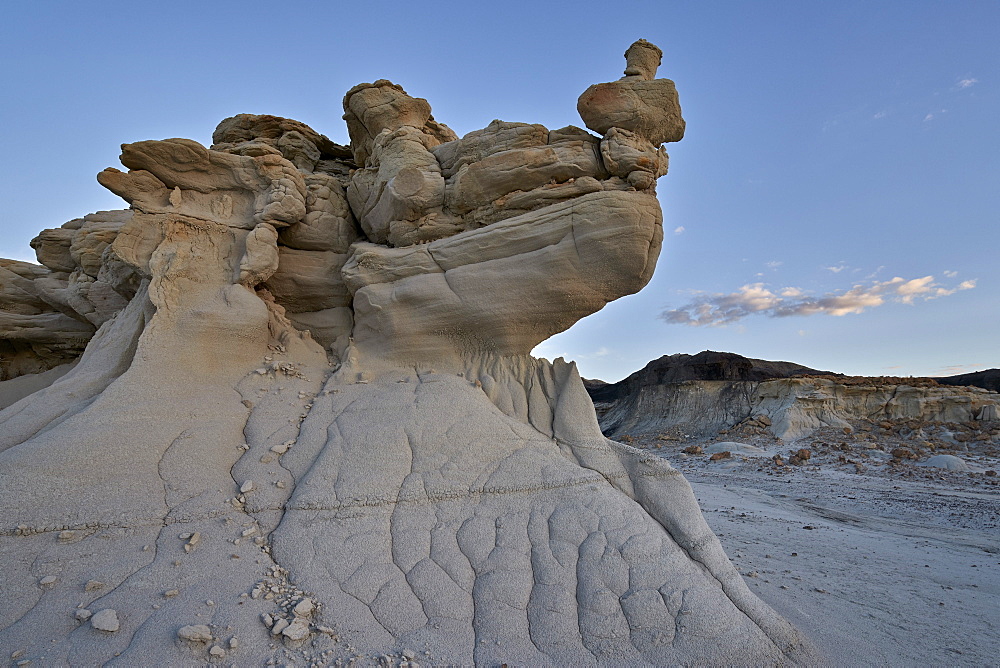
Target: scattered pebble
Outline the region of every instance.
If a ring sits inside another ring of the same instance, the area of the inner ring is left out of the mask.
[[[118,618],[117,613],[114,609],[103,609],[94,614],[90,618],[91,626],[95,629],[106,632],[111,633],[118,631],[120,627],[120,623]]]
[[[188,625],[180,628],[177,632],[178,638],[190,642],[210,642],[214,639],[210,628],[207,625],[201,624],[195,625]]]
[[[217,645],[214,645],[210,648],[209,653],[210,655],[217,658],[222,658],[226,656],[226,651],[221,647]]]
[[[77,609],[74,616],[78,621],[85,622],[91,618],[92,613],[89,609],[81,608]]]
[[[281,633],[290,640],[297,641],[305,639],[309,634],[309,622],[302,618],[295,618],[290,624],[286,623]],[[274,632],[272,627],[272,634]]]
[[[45,588],[50,587],[56,583],[58,579],[55,575],[49,575],[41,578],[38,583],[41,587]]]
[[[95,580],[90,580],[85,583],[84,588],[85,591],[88,592],[96,591],[102,589],[106,586],[104,582],[99,581]]]
[[[294,442],[289,441],[284,443],[274,445],[270,447],[270,451],[280,455],[286,453]]]
[[[200,542],[200,532],[195,532],[189,535],[188,542],[184,546],[184,551],[188,553],[192,552],[197,546]]]
[[[243,494],[246,494],[254,489],[254,484],[252,480],[247,480],[243,482],[240,488],[240,492]]]
[[[293,607],[293,614],[299,617],[307,617],[311,615],[315,608],[314,602],[308,598],[303,598]]]

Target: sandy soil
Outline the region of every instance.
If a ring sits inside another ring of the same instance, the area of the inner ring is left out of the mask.
[[[958,444],[951,452],[969,464],[971,471],[950,471],[893,458],[889,452],[900,444],[888,439],[850,437],[849,452],[825,434],[785,445],[772,438],[754,437],[739,440],[760,450],[717,443],[733,437],[724,435],[714,439],[637,438],[632,444],[659,452],[688,476],[709,522],[753,591],[808,635],[831,665],[1000,665],[1000,478],[994,474],[1000,465],[993,442]],[[799,466],[786,465],[791,453],[801,448],[811,449],[809,460]],[[730,456],[711,462],[714,450],[729,450]],[[682,453],[693,445],[701,445],[706,453]],[[774,463],[775,454],[783,456],[784,465]]]

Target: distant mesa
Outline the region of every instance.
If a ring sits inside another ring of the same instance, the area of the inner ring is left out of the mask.
[[[661,357],[618,383],[611,384],[590,380],[585,383],[597,411],[602,432],[613,438],[678,430],[691,435],[713,435],[740,430],[787,440],[801,439],[824,427],[851,428],[855,421],[915,419],[936,422],[967,422],[997,419],[1000,396],[987,388],[975,387],[969,380],[987,383],[996,376],[986,372],[955,377],[966,382],[947,383],[948,379],[884,377],[857,377],[812,369],[794,363],[758,360],[731,353],[704,351],[695,355],[679,354]]]
[[[995,392],[1000,392],[1000,369],[993,368],[981,371],[945,377],[935,377],[934,380],[943,385],[962,386],[975,386]]]

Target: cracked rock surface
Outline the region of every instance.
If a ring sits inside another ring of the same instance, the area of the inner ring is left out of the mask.
[[[687,481],[665,460],[603,437],[575,364],[531,358],[535,345],[650,281],[663,236],[655,183],[668,167],[661,140],[678,140],[684,129],[672,82],[654,78],[660,50],[642,41],[629,50],[622,106],[606,95],[587,107],[590,128],[611,122],[599,137],[584,130],[500,122],[461,138],[431,116],[429,103],[384,80],[354,87],[343,100],[352,146],[340,147],[302,123],[271,116],[238,115],[219,124],[211,149],[181,138],[124,145],[121,162],[131,171],[105,170],[98,180],[131,204],[128,211],[95,214],[42,233],[33,243],[41,265],[0,260],[0,556],[9,595],[0,609],[0,653],[45,665],[315,664],[320,665],[580,665],[777,664],[810,661],[814,655],[795,630],[750,592],[702,517]]]

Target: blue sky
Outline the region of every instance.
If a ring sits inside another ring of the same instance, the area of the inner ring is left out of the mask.
[[[8,3],[0,30],[0,137],[9,155],[1,167],[0,257],[34,259],[27,242],[39,231],[93,211],[125,206],[94,180],[101,168],[118,165],[118,144],[151,138],[188,137],[209,145],[216,122],[235,113],[269,113],[299,119],[341,143],[347,142],[341,107],[342,94],[356,83],[386,77],[430,101],[436,118],[463,135],[496,119],[581,126],[575,99],[590,84],[620,77],[625,47],[642,36],[666,51],[659,75],[676,80],[689,130],[682,143],[669,145],[671,172],[659,182],[666,238],[656,275],[643,293],[620,300],[540,346],[536,354],[576,359],[584,376],[616,381],[660,355],[714,349],[863,375],[940,375],[1000,366],[1000,278],[995,268],[1000,229],[1000,2],[758,1],[670,2],[338,3],[334,2]]]

